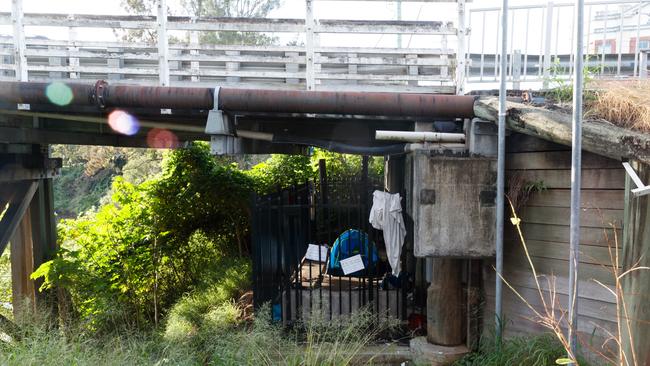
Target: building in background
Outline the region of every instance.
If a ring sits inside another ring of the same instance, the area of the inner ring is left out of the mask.
[[[595,15],[593,15],[589,25],[589,53],[596,54],[636,53],[638,49],[646,49],[650,48],[650,4],[645,3],[641,4],[627,5],[622,5],[617,9],[613,8],[595,11]]]

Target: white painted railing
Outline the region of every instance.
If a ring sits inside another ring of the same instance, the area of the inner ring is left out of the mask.
[[[507,76],[509,81],[516,87],[522,83],[528,82],[546,87],[554,80],[569,78],[573,71],[574,2],[565,1],[559,2],[549,1],[545,4],[513,6],[509,8],[509,43]],[[585,66],[595,78],[634,78],[640,76],[640,43],[650,39],[650,0],[595,0],[585,2]],[[501,30],[499,24],[500,8],[475,8],[470,9],[468,23],[471,30],[467,58],[471,60],[466,72],[469,84],[494,83],[498,80],[499,71],[497,66],[500,56],[497,44]]]
[[[351,90],[455,93],[455,50],[446,48],[446,38],[458,34],[452,23],[420,21],[314,20],[312,0],[305,0],[307,19],[196,18],[179,16],[167,16],[162,10],[155,16],[106,16],[102,15],[22,14],[21,0],[13,0],[12,13],[0,13],[0,25],[13,25],[14,36],[0,37],[0,77],[6,79],[33,80],[84,79],[106,79],[117,81],[164,85],[236,85],[240,87],[261,87],[318,90]],[[321,33],[430,35],[439,38],[438,46],[424,49],[396,48],[319,47],[318,37]],[[288,32],[304,34],[305,45],[295,46],[265,45],[261,46],[234,46],[199,44],[198,33],[206,31],[234,31],[266,33]],[[77,41],[75,36],[77,28],[134,29],[154,29],[159,38],[151,43]],[[67,40],[25,37],[25,26],[65,27],[71,29]],[[189,43],[171,43],[167,34],[173,31],[187,32]],[[164,0],[159,0],[160,9],[166,9]]]

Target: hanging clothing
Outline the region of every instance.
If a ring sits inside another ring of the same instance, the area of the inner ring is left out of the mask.
[[[395,194],[379,191],[373,192],[373,204],[370,213],[369,221],[375,229],[382,230],[387,253],[388,260],[394,276],[398,276],[401,270],[400,265],[401,250],[404,242],[406,231],[402,214],[401,199],[399,193]]]

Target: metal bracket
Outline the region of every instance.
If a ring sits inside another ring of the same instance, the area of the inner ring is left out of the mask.
[[[631,190],[633,196],[638,197],[650,194],[650,185],[645,185],[641,180],[629,163],[625,162],[624,161],[623,166],[630,177],[636,186],[637,187]]]
[[[227,114],[220,110],[218,102],[219,97],[220,87],[215,87],[213,95],[213,109],[209,111],[205,131],[205,133],[210,135],[211,137],[210,145],[212,154],[219,155],[229,155],[238,153],[240,150],[240,146],[237,139],[234,135],[235,130]]]

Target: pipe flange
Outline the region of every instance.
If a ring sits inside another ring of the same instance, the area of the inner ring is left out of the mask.
[[[91,94],[90,99],[91,103],[95,104],[101,109],[105,109],[106,105],[105,103],[106,99],[106,95],[108,87],[108,83],[104,80],[98,80],[95,84]]]

